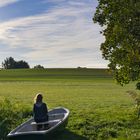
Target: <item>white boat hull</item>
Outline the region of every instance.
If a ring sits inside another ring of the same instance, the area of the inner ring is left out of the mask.
[[[33,118],[30,119],[16,128],[7,135],[9,136],[7,136],[9,140],[23,140],[21,139],[28,140],[41,139],[41,140],[47,137],[50,137],[57,132],[63,129],[67,125],[69,113],[69,110],[65,108],[60,107],[49,111],[48,116],[49,116],[49,120],[48,122],[40,123],[35,123]],[[39,125],[40,129],[38,131],[38,127]]]

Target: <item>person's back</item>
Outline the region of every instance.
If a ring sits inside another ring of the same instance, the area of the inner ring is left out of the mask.
[[[42,101],[43,96],[41,94],[37,94],[36,97],[36,102],[34,103],[33,110],[34,118],[35,122],[40,123],[38,122],[43,122],[48,121],[48,112],[47,105],[44,103]]]

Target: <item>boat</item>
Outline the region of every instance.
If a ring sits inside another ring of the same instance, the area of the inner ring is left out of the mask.
[[[69,110],[63,107],[58,107],[48,111],[48,118],[49,118],[47,122],[39,123],[37,123],[35,122],[33,117],[28,120],[10,132],[7,136],[9,140],[39,140],[39,139],[43,140],[44,139],[53,137],[53,135],[58,134],[58,132],[64,129],[68,122],[69,112]]]

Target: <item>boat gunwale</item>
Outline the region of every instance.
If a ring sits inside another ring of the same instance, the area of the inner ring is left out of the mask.
[[[66,122],[64,121],[68,118],[69,114],[69,110],[66,108],[62,107],[59,107],[49,110],[49,112],[54,110],[57,109],[62,109],[66,111],[66,113],[64,113],[65,115],[62,120],[61,120],[55,125],[49,129],[48,130],[34,131],[20,132],[16,133],[18,129],[19,129],[25,125],[29,122],[33,120],[33,117],[32,117],[25,122],[18,126],[7,135],[7,137],[13,137],[27,135],[45,135],[54,129],[55,131],[55,127],[56,128],[62,124],[64,123],[62,122]]]

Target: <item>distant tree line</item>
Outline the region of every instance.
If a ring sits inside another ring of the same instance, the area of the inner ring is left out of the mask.
[[[15,61],[13,57],[8,57],[10,58],[6,58],[2,63],[2,67],[5,69],[17,69],[26,68],[30,68],[29,64],[25,61],[21,60],[19,61]]]
[[[28,63],[29,62],[23,61],[25,60],[15,61],[13,57],[9,57],[5,59],[2,63],[2,68],[7,69],[23,69],[24,68],[29,69],[30,67]],[[39,64],[40,65],[36,65],[32,68],[37,69],[44,69],[44,67]]]

